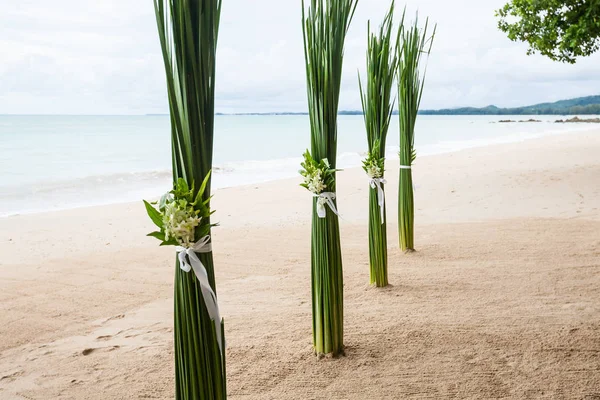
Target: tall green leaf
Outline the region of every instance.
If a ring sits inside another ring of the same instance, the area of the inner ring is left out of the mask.
[[[192,194],[194,199],[198,193],[202,203],[209,209],[211,186],[210,172],[212,168],[213,148],[216,53],[222,0],[154,0],[155,13],[165,70],[171,122],[171,141],[173,176],[174,183],[181,178],[189,185],[202,182],[201,186]],[[226,399],[225,354],[217,346],[215,324],[211,320],[205,307],[199,283],[193,273],[182,272],[177,261],[175,271],[175,355],[176,399]],[[212,253],[200,253],[199,257],[206,269],[211,287],[216,291]],[[202,235],[210,234],[210,216],[202,217],[202,227],[196,229],[196,240]]]

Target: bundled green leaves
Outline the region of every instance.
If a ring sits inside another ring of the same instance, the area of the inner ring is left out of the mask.
[[[335,201],[336,191],[335,172],[337,156],[337,118],[341,81],[345,38],[357,5],[357,0],[309,0],[308,10],[302,0],[302,16],[308,103],[311,133],[311,143],[310,154],[305,155],[304,171],[305,187],[315,194],[313,201],[311,249],[311,281],[313,316],[313,345],[316,353],[337,355],[343,353],[343,279],[339,224]],[[325,204],[334,212],[325,212]]]
[[[421,71],[421,58],[430,54],[435,34],[435,26],[432,34],[428,38],[428,19],[423,29],[419,29],[418,18],[412,25],[406,30],[403,25],[399,32],[397,45],[399,58],[398,75],[400,134],[400,153],[398,223],[400,246],[403,251],[414,251],[414,199],[412,175],[412,164],[416,157],[416,153],[414,145],[415,137],[415,126],[424,86],[425,70]]]
[[[386,228],[384,179],[385,167],[385,144],[394,104],[392,97],[392,89],[396,74],[397,62],[396,49],[392,42],[393,37],[392,33],[394,9],[393,1],[377,33],[372,33],[370,21],[368,25],[367,73],[366,89],[363,85],[359,75],[359,84],[369,151],[367,157],[363,162],[363,167],[369,178],[369,244],[370,266],[370,283],[382,288],[388,284],[387,260],[387,235]]]
[[[378,287],[388,286],[387,233],[385,218],[385,195],[384,186],[386,182],[384,178],[385,166],[385,158],[379,156],[379,143],[378,141],[363,162],[363,167],[369,178],[369,245],[370,267],[370,283],[374,284]]]
[[[211,179],[209,174],[212,169],[214,135],[216,71],[216,57],[222,0],[183,1],[154,0],[155,14],[165,71],[171,123],[171,143],[173,178],[176,193],[170,193],[178,202],[173,205],[181,218],[194,218],[193,213],[201,220],[194,233],[195,240],[202,238],[196,245],[178,254],[175,267],[174,316],[175,400],[222,400],[227,398],[224,326],[215,310],[217,292],[210,232],[211,227],[209,205],[211,193]],[[204,282],[184,264],[189,261],[197,266],[199,262],[207,274]],[[204,182],[196,194],[193,187],[186,191],[184,182]],[[160,225],[159,240],[164,233],[164,243],[172,240],[164,225]]]

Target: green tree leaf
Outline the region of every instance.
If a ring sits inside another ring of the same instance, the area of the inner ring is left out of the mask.
[[[555,61],[575,63],[577,57],[591,55],[599,49],[600,43],[600,0],[512,0],[503,7],[495,12],[499,19],[498,26],[501,31],[505,32],[510,40],[524,42],[529,45],[528,54],[533,54],[537,52]]]

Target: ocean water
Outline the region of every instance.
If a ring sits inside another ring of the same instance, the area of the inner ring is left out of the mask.
[[[170,159],[170,125],[168,116],[0,116],[0,216],[132,201],[155,197],[170,189],[171,182]],[[216,116],[214,158],[214,187],[219,188],[267,181],[296,176],[303,151],[310,145],[308,116]],[[515,142],[546,135],[595,129],[595,124],[555,124],[556,116],[535,116],[541,123],[496,123],[501,119],[522,120],[530,117],[516,116],[419,116],[416,129],[416,146],[418,155],[423,156],[500,143]],[[338,132],[338,168],[358,167],[367,149],[362,116],[340,116]],[[388,137],[388,160],[398,159],[398,117],[393,116]]]

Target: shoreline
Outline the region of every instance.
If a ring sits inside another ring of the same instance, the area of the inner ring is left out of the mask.
[[[525,143],[529,141],[541,139],[548,137],[572,135],[584,134],[597,131],[600,131],[600,128],[592,126],[587,126],[584,128],[567,132],[561,131],[552,131],[550,130],[534,134],[529,134],[525,137],[517,137],[515,134],[507,138],[496,138],[491,141],[467,141],[471,143],[457,149],[443,149],[418,156],[418,160],[451,154],[509,144]],[[121,205],[137,203],[142,201],[142,198],[136,200],[118,201],[110,201],[88,203],[81,205],[55,208],[51,209],[41,209],[29,210],[7,214],[0,214],[0,219],[57,212],[115,205]],[[247,186],[260,185],[267,183],[291,180],[297,177],[297,173],[291,174],[282,177],[270,178],[213,188],[213,193],[233,188],[242,188]],[[285,159],[265,160],[261,161],[253,160],[242,162],[230,163],[218,168],[228,172],[228,165],[235,164],[244,164],[284,162],[292,159]],[[341,170],[361,170],[360,162],[352,164],[358,164],[344,168]],[[388,153],[387,159],[394,162],[397,161],[397,157],[393,151],[391,157]],[[360,153],[350,153],[348,152],[341,155],[344,156],[361,157]],[[160,197],[160,192],[145,198],[146,200]],[[147,172],[154,174],[165,171],[152,170]],[[144,173],[142,172],[130,173],[133,175]],[[297,160],[302,160],[299,156]],[[138,191],[143,191],[143,189],[138,189]]]

